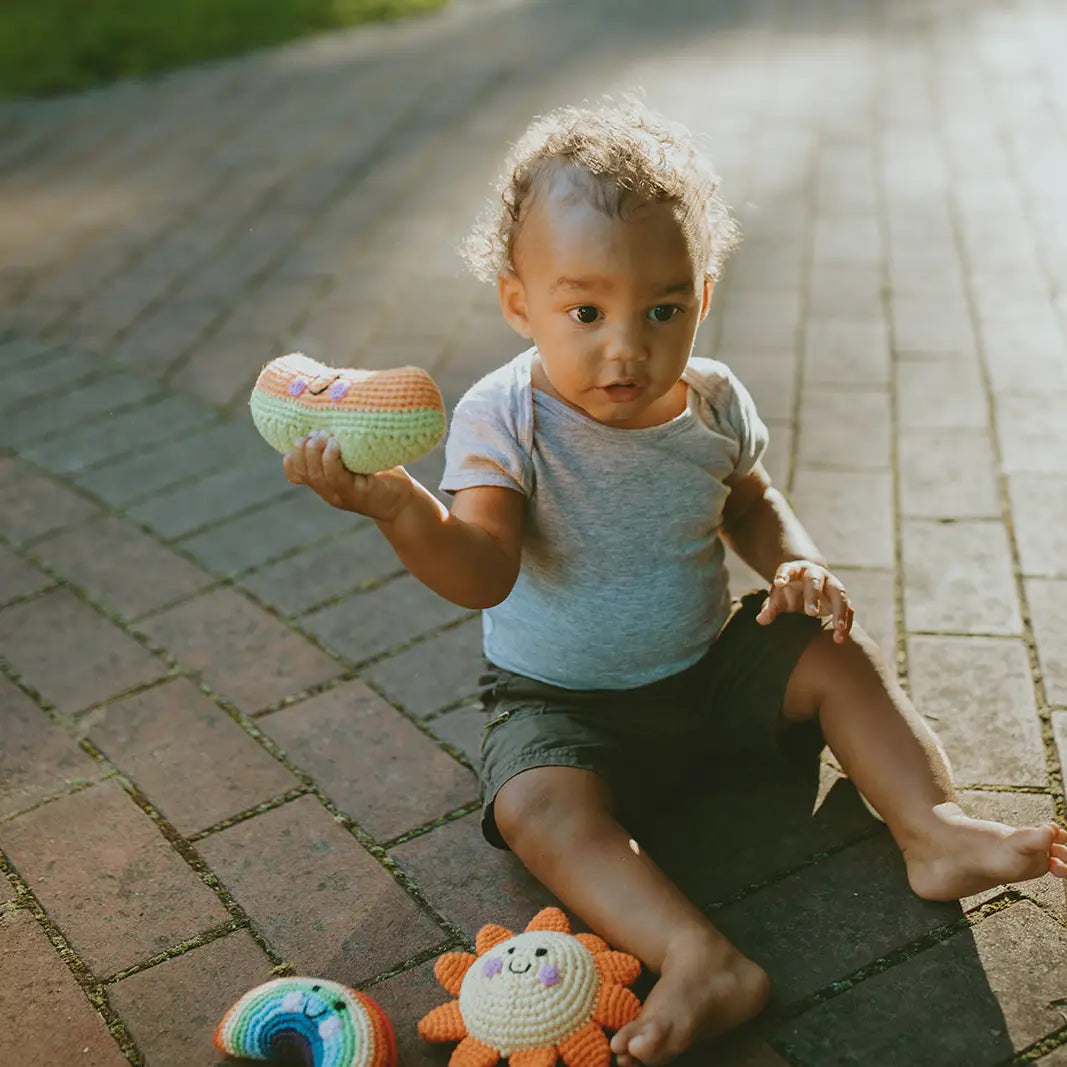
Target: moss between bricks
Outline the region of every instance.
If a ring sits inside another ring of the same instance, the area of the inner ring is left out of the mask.
[[[442,7],[448,0],[169,0],[165,3],[131,3],[127,0],[6,0],[0,7],[0,97],[47,94],[78,89],[128,76],[144,76],[177,67],[287,41],[304,35],[372,21],[402,17]]]

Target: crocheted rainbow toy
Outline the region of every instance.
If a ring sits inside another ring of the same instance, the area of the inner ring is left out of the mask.
[[[417,366],[376,371],[329,367],[297,352],[271,360],[260,372],[249,400],[254,425],[267,442],[284,455],[313,430],[328,430],[338,440],[344,465],[354,473],[372,473],[412,461],[435,447],[447,429],[443,399],[431,376]]]
[[[460,1041],[449,1060],[449,1067],[493,1067],[504,1057],[511,1067],[553,1067],[561,1057],[566,1067],[609,1067],[613,1058],[603,1026],[615,1031],[638,1016],[640,1001],[628,987],[639,976],[641,965],[634,956],[611,950],[606,942],[591,933],[572,935],[569,921],[560,909],[549,907],[539,912],[519,935],[493,923],[480,928],[476,938],[476,953],[448,953],[436,960],[435,975],[444,988],[458,998],[431,1010],[418,1024],[419,1035],[431,1042]]]
[[[306,977],[287,977],[272,980],[249,991],[229,1009],[216,1030],[213,1043],[222,1052],[233,1057],[290,1063],[299,1062],[308,1067],[396,1067],[397,1057],[394,1034],[388,1018],[373,998],[332,981]]]

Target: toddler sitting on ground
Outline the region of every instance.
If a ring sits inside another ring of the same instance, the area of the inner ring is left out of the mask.
[[[466,245],[477,274],[496,283],[504,319],[533,346],[472,385],[453,413],[442,488],[453,495],[450,511],[401,467],[366,477],[345,470],[335,441],[316,433],[284,459],[286,474],[336,506],[372,517],[410,572],[443,597],[483,612],[487,722],[482,752],[485,836],[512,849],[532,873],[598,933],[660,975],[637,1019],[616,1033],[611,1043],[621,1065],[668,1063],[694,1042],[738,1025],[760,1011],[768,996],[768,976],[733,946],[630,838],[622,785],[637,778],[675,784],[683,767],[755,753],[788,725],[816,721],[837,760],[887,826],[902,851],[911,887],[924,899],[947,900],[1048,873],[1067,877],[1067,832],[1053,825],[1020,829],[968,817],[958,806],[943,749],[854,622],[849,596],[760,463],[769,436],[748,393],[725,364],[691,356],[695,337],[737,229],[719,195],[717,178],[686,132],[631,104],[562,110],[536,121],[513,151],[499,205]],[[768,591],[731,601],[724,565],[724,542],[768,581]]]

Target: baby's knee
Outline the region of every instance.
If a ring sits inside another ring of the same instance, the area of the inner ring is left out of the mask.
[[[868,688],[872,684],[889,685],[891,680],[891,672],[876,642],[858,626],[853,626],[848,642],[837,643],[831,630],[823,630],[815,636],[799,658],[788,681],[783,706],[783,718],[788,722],[805,722],[816,718],[825,699],[833,693]]]
[[[546,844],[554,838],[571,837],[583,826],[611,816],[611,796],[606,784],[600,776],[587,770],[563,766],[534,767],[515,775],[500,788],[493,802],[493,817],[500,834],[511,849],[519,854],[526,843]]]

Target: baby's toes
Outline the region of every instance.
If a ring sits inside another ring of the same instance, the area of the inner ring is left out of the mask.
[[[620,1058],[619,1062],[624,1067],[628,1067],[620,1057],[626,1056],[630,1038],[638,1031],[638,1026],[636,1022],[631,1022],[620,1029],[614,1034],[610,1040],[610,1048],[613,1053]]]
[[[667,1048],[668,1029],[665,1025],[654,1020],[649,1020],[629,1041],[628,1049],[629,1053],[647,1067],[653,1067],[668,1062],[670,1057]]]
[[[1054,876],[1063,878],[1067,877],[1067,842],[1063,841],[1066,836],[1062,829],[1057,827],[1057,835],[1049,850],[1049,870]]]

